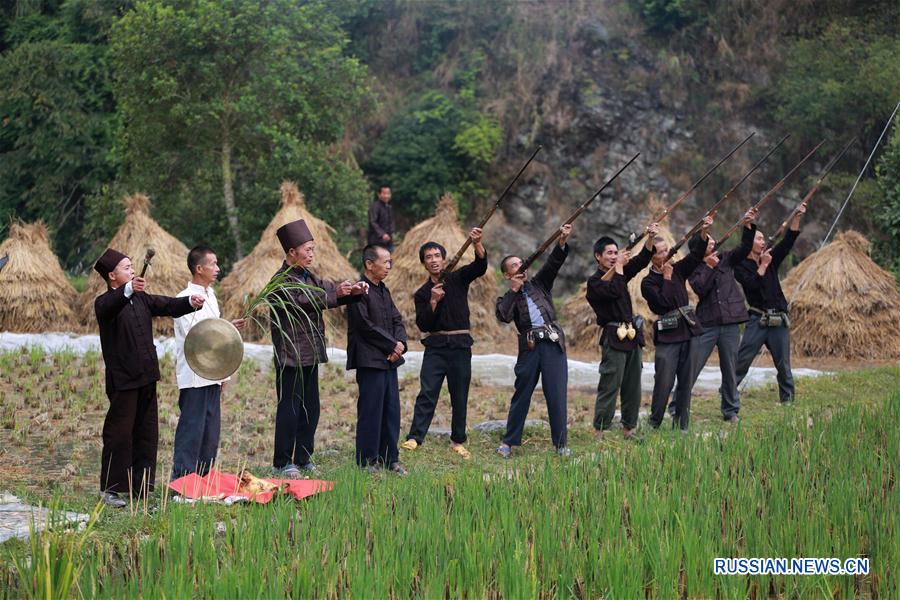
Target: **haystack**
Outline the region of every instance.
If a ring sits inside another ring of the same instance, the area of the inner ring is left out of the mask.
[[[579,287],[579,291],[565,302],[561,314],[567,335],[568,345],[576,351],[585,352],[596,352],[599,347],[599,327],[596,321],[596,315],[586,299],[586,282]],[[634,314],[642,316],[645,320],[644,337],[647,349],[653,349],[652,323],[658,318],[650,309],[640,290],[641,282],[649,271],[649,265],[628,283],[628,289],[631,297]],[[662,222],[659,234],[669,242],[670,246],[676,242],[666,222]],[[649,206],[649,214],[658,214],[666,207],[654,199],[650,201]],[[692,290],[688,287],[690,302],[696,305],[697,299]],[[642,246],[638,245],[631,254],[636,257]],[[676,256],[680,259],[686,254],[683,247]]]
[[[146,275],[148,293],[161,295],[174,296],[185,287],[190,278],[186,262],[188,249],[184,244],[163,229],[149,214],[150,200],[146,195],[139,193],[123,198],[125,221],[106,246],[124,253],[131,258],[136,274],[140,274],[147,248],[154,248],[155,254]],[[79,298],[78,313],[83,323],[89,328],[95,330],[97,326],[94,311],[94,299],[107,290],[107,285],[93,269],[90,273],[87,289]],[[173,332],[173,320],[169,318],[154,319],[154,335],[171,336]]]
[[[413,294],[428,278],[418,256],[419,247],[427,241],[437,242],[446,248],[449,258],[463,245],[468,235],[459,224],[456,202],[452,195],[446,193],[438,203],[435,215],[411,228],[393,254],[393,268],[385,282],[391,290],[393,298],[403,316],[409,340],[421,340],[421,333],[415,323],[415,310]],[[489,265],[488,272],[470,285],[469,301],[472,335],[477,345],[483,348],[492,344],[504,336],[495,315],[495,301],[500,294],[493,272]],[[459,266],[463,266],[475,259],[474,248],[470,246],[460,261]],[[499,256],[489,256],[489,260],[498,260]]]
[[[37,333],[51,331],[75,331],[80,329],[78,320],[72,308],[77,293],[68,280],[51,248],[46,227],[41,221],[33,224],[12,223],[7,241],[0,244],[0,257],[8,256],[8,262],[0,271],[0,331],[24,333]]]
[[[809,357],[822,357],[831,356],[850,359],[900,359],[900,296],[894,276],[881,268],[868,257],[869,241],[857,231],[847,231],[837,235],[834,241],[805,259],[790,272],[782,284],[790,303],[791,329],[791,343],[794,351]]]
[[[348,279],[354,281],[358,280],[358,273],[340,252],[331,236],[334,231],[326,222],[313,216],[306,207],[305,200],[295,183],[287,181],[281,185],[281,207],[263,233],[261,239],[249,255],[234,265],[233,271],[221,281],[220,290],[222,314],[234,319],[243,313],[247,305],[246,299],[257,295],[265,286],[284,261],[284,252],[276,236],[277,229],[287,223],[300,219],[305,220],[316,242],[315,260],[311,270],[322,278],[339,282]],[[327,328],[331,337],[343,337],[345,333],[344,309],[325,311]],[[250,340],[261,340],[269,334],[268,330],[252,322],[244,332],[244,338]],[[268,315],[264,307],[256,317],[263,323],[267,323]]]

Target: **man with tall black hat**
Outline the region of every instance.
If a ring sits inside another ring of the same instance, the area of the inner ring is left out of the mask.
[[[434,241],[427,242],[419,248],[419,258],[430,278],[414,293],[417,325],[423,334],[422,342],[425,347],[420,374],[420,391],[415,402],[413,418],[407,438],[402,447],[408,450],[414,450],[423,443],[433,417],[444,378],[446,377],[452,409],[450,449],[464,459],[469,459],[471,455],[464,445],[466,441],[466,419],[468,395],[471,376],[471,348],[474,342],[470,330],[468,295],[470,285],[487,272],[487,259],[480,228],[473,228],[469,236],[475,248],[475,260],[459,269],[448,273],[441,282],[440,275],[446,264],[446,248]]]
[[[558,454],[564,458],[571,454],[567,444],[567,363],[564,332],[556,320],[556,314],[552,296],[552,289],[556,278],[569,253],[568,241],[572,228],[571,223],[561,226],[558,241],[543,266],[531,279],[526,272],[518,273],[524,261],[515,256],[507,256],[500,263],[502,274],[509,283],[509,290],[496,301],[495,312],[499,321],[505,323],[514,322],[519,335],[517,361],[515,367],[515,389],[511,400],[505,435],[496,451],[501,457],[508,458],[511,454],[511,447],[520,445],[526,419],[534,389],[540,379],[546,401],[551,431],[551,440]]]
[[[274,275],[278,287],[268,300],[271,312],[271,333],[274,348],[278,402],[276,415],[273,464],[276,476],[288,479],[300,479],[304,473],[315,474],[319,471],[312,461],[315,434],[320,414],[318,379],[318,365],[328,361],[323,311],[356,302],[368,291],[368,285],[363,281],[354,284],[349,281],[335,283],[320,278],[309,271],[315,257],[315,241],[305,221],[301,219],[283,225],[275,232],[285,253],[284,263]]]
[[[111,403],[104,422],[100,486],[102,502],[119,508],[127,505],[122,495],[145,495],[154,488],[158,443],[158,412],[156,382],[161,378],[152,329],[152,317],[180,317],[204,306],[204,297],[199,295],[174,298],[145,293],[146,280],[136,276],[130,258],[113,249],[107,249],[94,266],[109,288],[95,300],[95,312],[99,327],[102,353],[106,370],[106,392]]]
[[[384,281],[392,267],[391,254],[385,247],[371,244],[363,249],[364,282],[368,284],[368,294],[348,308],[347,370],[355,369],[359,392],[357,407],[358,417],[356,436],[356,461],[358,465],[371,471],[385,468],[402,476],[407,472],[398,460],[398,441],[400,429],[400,407],[397,368],[404,363],[403,355],[407,350],[407,336],[402,317]]]

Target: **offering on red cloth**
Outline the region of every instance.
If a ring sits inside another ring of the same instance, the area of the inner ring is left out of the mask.
[[[332,490],[335,482],[320,480],[295,480],[263,479],[257,478],[245,470],[239,475],[218,472],[213,469],[206,476],[190,474],[172,481],[168,487],[187,499],[218,501],[244,499],[260,503],[267,503],[277,494],[288,494],[299,500],[318,493]]]

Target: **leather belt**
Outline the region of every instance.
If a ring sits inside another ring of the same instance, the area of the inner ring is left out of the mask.
[[[421,339],[425,339],[431,336],[444,335],[470,335],[470,330],[466,329],[461,330],[453,330],[443,331],[425,332],[421,337]]]

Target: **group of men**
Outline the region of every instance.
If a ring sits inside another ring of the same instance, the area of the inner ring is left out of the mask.
[[[634,313],[627,282],[651,264],[640,290],[658,319],[653,325],[656,375],[649,422],[655,429],[662,423],[667,407],[681,430],[688,429],[691,389],[714,346],[718,348],[722,373],[721,406],[724,420],[735,421],[740,407],[737,387],[763,344],[774,356],[782,402],[793,401],[786,302],[776,273],[798,234],[801,207],[784,239],[771,250],[753,223],[755,211],[746,213],[741,244],[731,252],[719,252],[708,231],[713,219],[705,219],[699,234],[689,242],[690,255],[673,263],[657,222],[647,227],[647,241],[635,257],[604,235],[592,247],[598,270],[587,281],[587,298],[600,326],[600,373],[593,424],[599,436],[611,428],[616,398],[620,394],[624,437],[631,438],[637,425],[641,390],[643,323]],[[319,474],[312,457],[320,410],[318,367],[327,361],[323,311],[345,306],[347,310],[347,369],[356,371],[357,388],[356,463],[369,471],[407,472],[399,460],[400,406],[397,370],[408,348],[403,319],[385,282],[392,268],[393,228],[390,187],[382,186],[370,210],[368,242],[362,254],[363,276],[360,281],[328,282],[314,274],[315,240],[303,219],[286,224],[276,231],[285,260],[272,279],[278,282],[270,304],[277,396],[273,465],[275,476],[292,479]],[[152,317],[175,317],[176,369],[181,413],[175,436],[172,477],[207,472],[215,462],[219,441],[222,381],[207,381],[192,371],[183,354],[185,336],[198,321],[221,316],[212,286],[220,272],[214,250],[198,245],[186,257],[191,280],[175,299],[146,293],[144,278],[136,277],[129,257],[109,248],[94,265],[109,287],[95,302],[110,403],[103,430],[100,496],[108,505],[125,506],[127,496],[145,494],[154,487],[158,436],[156,382],[161,378],[152,335]],[[414,294],[416,320],[425,349],[412,422],[401,448],[412,452],[424,443],[446,378],[452,409],[450,451],[468,460],[466,421],[473,343],[468,298],[470,284],[487,273],[488,261],[481,228],[469,232],[476,259],[461,268],[446,273],[447,249],[431,240],[418,250],[425,282]],[[560,456],[567,455],[567,367],[565,333],[557,321],[552,292],[555,280],[568,256],[572,225],[565,224],[543,266],[531,277],[518,256],[506,256],[498,263],[509,290],[495,302],[497,320],[515,325],[519,342],[514,385],[506,429],[496,453],[507,458],[520,443],[533,392],[540,380],[547,404],[552,442]],[[688,281],[700,299],[696,309],[688,304]],[[231,322],[243,329],[243,318]],[[738,325],[747,322],[741,338]],[[674,386],[674,402],[667,403]]]

